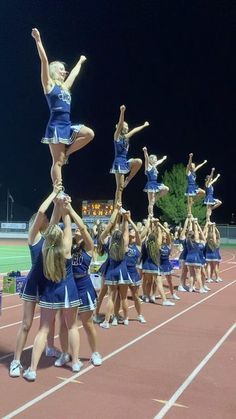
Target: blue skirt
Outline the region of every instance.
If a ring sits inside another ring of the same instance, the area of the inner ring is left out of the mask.
[[[147,182],[143,190],[145,192],[155,192],[157,193],[164,189],[165,189],[165,185],[162,183],[158,183],[155,181],[151,181]]]
[[[65,113],[61,112],[53,112],[50,117],[49,121],[47,125],[45,134],[44,138],[42,138],[41,142],[47,144],[55,144],[62,143],[68,145],[72,144],[74,142],[76,135],[80,130],[83,125],[80,124],[76,125],[71,125],[70,114],[66,112]]]
[[[110,173],[115,174],[115,173],[126,174],[130,172],[130,165],[129,161],[124,158],[120,157],[116,157],[113,162],[112,169],[111,167]]]
[[[83,312],[92,311],[96,308],[97,302],[97,295],[89,275],[79,278],[75,277],[75,281],[77,288],[79,298],[81,301],[79,308],[79,312]]]
[[[122,285],[132,285],[132,280],[128,271],[125,259],[124,259],[120,261],[115,261],[111,259],[109,259],[109,265],[106,272],[105,277],[105,281],[103,282],[107,285],[111,285],[115,286]]]
[[[149,273],[153,274],[160,275],[160,266],[159,266],[153,262],[151,258],[147,258],[142,264],[142,272],[145,273]]]
[[[136,268],[129,268],[128,266],[128,272],[133,283],[129,285],[134,286],[140,286],[142,282],[141,278],[139,274],[139,273]]]
[[[48,280],[43,293],[40,297],[39,306],[50,309],[61,309],[66,308],[79,307],[82,303],[81,299],[79,298],[77,289],[72,273],[71,275],[57,283],[50,280]]]

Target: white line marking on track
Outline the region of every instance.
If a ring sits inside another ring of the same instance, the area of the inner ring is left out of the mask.
[[[22,303],[20,304],[15,305],[2,308],[2,311],[14,308],[24,305]]]
[[[178,407],[180,407],[188,409],[188,406],[182,405],[183,404],[174,403],[173,406]],[[169,402],[165,400],[163,400],[153,399],[153,401],[156,401],[162,404],[165,404]]]
[[[10,327],[17,325],[22,323],[22,319],[21,321],[6,325],[0,327],[0,330]],[[39,315],[37,316],[36,316],[32,319],[35,320],[33,319],[37,319],[41,316]]]
[[[229,336],[235,329],[236,327],[236,323],[234,323],[217,343],[212,349],[198,365],[176,391],[166,404],[154,418],[155,419],[162,419],[165,415],[168,412],[184,391],[192,382],[201,370],[203,368],[216,352],[222,345]]]
[[[103,358],[103,362],[113,357],[136,343],[157,330],[199,305],[211,298],[215,295],[219,293],[228,287],[236,283],[236,279],[233,282],[229,283],[212,294],[197,302],[191,306],[175,315],[162,323],[158,325],[136,338],[119,348],[115,350]],[[13,417],[26,410],[40,401],[54,393],[59,390],[66,385],[82,375],[90,371],[91,369],[96,368],[92,364],[78,373],[73,375],[62,383],[55,386],[26,403],[17,409],[11,412],[1,419],[9,419]]]

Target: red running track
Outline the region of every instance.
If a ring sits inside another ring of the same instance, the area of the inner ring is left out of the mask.
[[[23,418],[48,418],[114,419],[127,418],[143,419],[150,418],[197,419],[201,418],[232,419],[236,417],[235,380],[235,345],[236,331],[235,314],[236,250],[224,250],[221,271],[222,283],[210,284],[211,292],[203,295],[196,293],[179,293],[181,300],[177,302],[175,307],[162,307],[158,299],[156,304],[143,304],[143,312],[148,323],[142,324],[137,322],[132,300],[129,300],[130,310],[130,323],[128,327],[122,325],[105,330],[97,327],[99,350],[105,358],[102,367],[94,367],[89,363],[90,352],[85,334],[81,326],[81,358],[84,362],[84,366],[80,373],[72,374],[69,367],[57,368],[53,366],[53,360],[42,357],[39,366],[36,382],[30,383],[21,378],[11,379],[8,374],[8,367],[13,355],[16,334],[21,320],[21,302],[18,296],[4,296],[0,328],[0,392],[1,396],[0,413],[2,418],[18,417]],[[38,312],[27,342],[28,348],[23,352],[22,362],[25,367],[29,365],[33,340],[39,324]]]

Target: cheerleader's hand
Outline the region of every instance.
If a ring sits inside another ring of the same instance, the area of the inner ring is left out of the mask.
[[[144,153],[147,153],[147,147],[143,147],[142,149]]]
[[[218,178],[222,175],[220,173],[216,176],[218,176]]]
[[[41,37],[40,39],[40,33],[37,28],[33,28],[31,33],[32,37],[36,40],[34,41],[40,41]]]
[[[117,201],[115,205],[115,209],[117,209],[119,211],[121,209],[122,205],[122,203],[118,201]]]
[[[202,163],[206,164],[207,162],[207,160],[203,160],[205,161]]]
[[[149,126],[149,122],[147,121],[145,121],[144,126],[145,127]]]
[[[53,192],[57,195],[63,190],[62,181],[57,179],[56,180],[53,185]]]
[[[193,153],[191,153],[190,152],[189,157],[193,157]]]
[[[82,55],[81,55],[79,60],[81,64],[85,62],[87,60],[86,56]]]
[[[215,168],[212,168],[212,172],[216,171],[215,170]]]
[[[120,107],[120,111],[123,112],[127,109],[126,108],[125,105],[121,105]]]
[[[164,157],[163,155],[163,160],[166,160],[167,158],[166,154]]]

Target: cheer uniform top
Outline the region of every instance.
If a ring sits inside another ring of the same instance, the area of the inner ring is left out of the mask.
[[[169,245],[165,244],[163,244],[160,249],[160,271],[161,275],[165,276],[166,275],[171,275],[173,272],[172,265],[169,259],[171,251],[171,247]]]
[[[20,296],[23,300],[33,302],[39,302],[39,296],[43,290],[44,284],[46,280],[43,273],[42,248],[44,242],[44,238],[42,236],[39,241],[33,245],[29,245],[29,247],[31,258],[32,266],[27,276],[24,284],[20,293]]]
[[[158,170],[153,166],[149,166],[145,173],[147,177],[147,182],[143,190],[145,192],[158,192],[165,188],[165,186],[163,183],[159,183],[157,182],[158,176]]]
[[[154,262],[148,254],[147,246],[145,242],[142,247],[142,255],[141,260],[142,258],[142,272],[144,273],[148,273],[160,275],[160,266]]]
[[[185,196],[196,196],[198,192],[198,185],[196,183],[196,173],[194,172],[189,172],[187,176],[187,188],[185,194]]]
[[[134,286],[138,286],[141,285],[141,278],[137,269],[137,265],[140,258],[141,253],[138,247],[134,242],[133,244],[129,244],[128,249],[128,250],[125,255],[126,263],[128,271],[133,283],[130,285]]]
[[[75,247],[72,251],[72,269],[74,277],[75,282],[77,287],[78,295],[81,302],[79,309],[80,312],[93,311],[96,307],[97,299],[97,295],[88,272],[92,257],[83,249],[77,249],[75,245]]]
[[[129,142],[125,135],[120,135],[118,139],[119,140],[114,140],[115,158],[112,165],[111,171],[109,172],[114,174],[117,173],[126,174],[130,172],[130,164],[128,160],[127,161],[127,157],[129,146]]]
[[[50,118],[47,125],[45,135],[41,142],[48,144],[54,144],[63,143],[67,145],[72,144],[74,140],[76,135],[80,130],[82,126],[81,124],[75,125],[71,125],[70,116],[71,106],[71,96],[69,91],[65,90],[59,85],[55,84],[51,91],[45,95],[50,111]]]
[[[190,241],[188,238],[186,241],[187,251],[187,253],[185,261],[185,265],[190,266],[202,266],[202,261],[200,257],[199,245],[200,244],[194,241]]]

